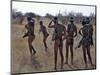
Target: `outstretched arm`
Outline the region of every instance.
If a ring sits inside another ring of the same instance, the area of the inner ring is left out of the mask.
[[[56,25],[52,25],[53,20],[49,23],[48,27],[51,28],[52,28]]]
[[[26,23],[25,28],[28,29],[28,24],[27,25]]]

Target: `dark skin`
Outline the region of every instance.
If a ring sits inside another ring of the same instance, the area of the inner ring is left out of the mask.
[[[68,34],[66,40],[66,60],[65,64],[68,64],[68,57],[69,49],[70,47],[71,59],[71,64],[73,64],[73,49],[74,37],[78,36],[77,35],[77,29],[75,25],[74,25],[72,21],[69,25],[68,23],[67,32]]]
[[[90,62],[91,66],[93,66],[93,65],[90,52],[90,45],[92,44],[88,44],[86,45],[82,44],[83,54],[85,65],[86,68],[87,66],[87,59],[86,55],[88,55],[88,58]],[[85,37],[89,35],[90,35],[90,33],[86,33],[88,32],[83,28],[85,27],[81,28],[79,32],[82,37],[84,36]],[[88,40],[87,39],[87,41],[88,41]]]
[[[33,42],[35,38],[34,31],[34,20],[32,23],[31,20],[29,20],[27,25],[25,25],[25,29],[26,28],[28,32],[23,36],[23,38],[27,36],[28,36],[28,42],[30,53],[31,56],[35,54],[36,52],[33,46],[32,45]]]
[[[46,41],[49,35],[46,28],[43,24],[43,21],[40,21],[40,28],[39,32],[42,32],[43,34],[43,42],[45,47],[45,51],[47,51],[47,47],[48,49]]]
[[[86,19],[83,19],[82,23],[83,27],[85,24],[88,24],[89,36],[91,40],[91,46],[93,46],[93,27],[90,23],[90,20],[87,16],[86,21],[84,20]],[[80,36],[81,34],[82,36],[81,32],[81,28],[79,31]]]
[[[59,38],[57,35],[56,37],[58,38],[55,38],[54,43],[54,65],[55,63],[54,69],[57,70],[57,59],[58,51],[59,49],[61,60],[61,69],[63,69],[63,63],[64,59],[63,54],[63,37],[62,39],[63,35],[65,38],[66,32],[66,30],[64,26],[60,24],[59,25],[57,20],[52,20],[49,24],[48,28],[49,26],[49,28],[53,28],[58,32]],[[52,22],[54,22],[54,25],[52,25]]]

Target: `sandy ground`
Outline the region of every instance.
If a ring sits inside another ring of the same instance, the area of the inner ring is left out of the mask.
[[[21,73],[38,72],[55,71],[54,68],[54,57],[53,42],[51,42],[52,29],[48,29],[48,31],[50,35],[47,40],[48,47],[48,51],[50,52],[47,53],[45,52],[42,40],[43,39],[42,36],[43,36],[42,33],[38,34],[39,26],[39,25],[37,22],[35,28],[35,33],[36,37],[33,43],[34,47],[35,48],[37,53],[36,52],[36,56],[35,54],[31,60],[30,55],[28,47],[27,38],[23,39],[22,37],[25,31],[24,26],[25,25],[12,25],[11,28],[11,72],[14,73]],[[75,39],[74,46],[74,65],[71,65],[70,60],[70,52],[69,55],[69,63],[68,65],[64,64],[64,70],[69,70],[86,69],[94,69],[97,67],[91,67],[89,61],[88,62],[88,68],[85,68],[83,57],[82,49],[80,48],[76,50],[75,51],[75,46],[77,46],[79,41],[82,38],[78,35]],[[93,64],[97,63],[96,62],[95,53],[96,52],[95,49],[95,44],[92,48],[91,46],[91,53]],[[60,57],[58,52],[58,57],[57,68],[58,70],[56,71],[61,71],[60,66],[61,62],[60,64]],[[65,45],[63,48],[64,58],[65,59]],[[94,43],[95,41],[95,29],[94,31]],[[45,22],[45,25],[49,24],[48,23],[48,22],[49,21]],[[80,28],[79,24],[78,26],[77,24],[78,29]],[[63,61],[65,62],[65,60]],[[64,42],[65,44],[65,41]]]

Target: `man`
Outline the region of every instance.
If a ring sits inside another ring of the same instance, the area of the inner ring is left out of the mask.
[[[29,24],[25,25],[26,30],[27,28],[27,33],[24,34],[23,38],[27,37],[28,35],[28,40],[29,48],[31,56],[35,54],[36,52],[33,46],[32,47],[32,43],[35,38],[34,29],[34,27],[35,23],[34,25],[35,21],[30,17],[27,18],[28,23]]]
[[[77,29],[75,25],[74,24],[73,17],[71,17],[70,20],[70,24],[68,24],[67,31],[68,34],[66,40],[66,60],[65,64],[68,64],[68,57],[69,49],[70,47],[71,59],[71,64],[73,64],[73,47],[74,39],[77,35]]]
[[[80,48],[83,42],[83,38],[79,43],[79,45],[75,48]],[[83,27],[86,25],[86,20],[84,18],[82,22],[81,20],[82,24]],[[79,34],[82,36],[81,30],[84,28],[81,28],[80,27]]]
[[[27,17],[27,19],[28,23],[30,22],[35,23],[35,20],[30,17]],[[23,39],[24,38],[28,36],[28,31],[23,35]],[[25,28],[28,30],[28,24],[27,25],[26,23]]]
[[[40,27],[39,32],[42,32],[43,34],[43,42],[45,47],[45,51],[47,51],[47,47],[48,49],[46,42],[47,39],[49,35],[46,28],[43,24],[43,21],[40,21]]]
[[[93,46],[93,28],[92,24],[90,24],[90,20],[88,16],[86,19],[86,24],[88,24],[89,25],[90,33],[89,31],[90,35],[91,41],[91,46]]]
[[[64,59],[63,54],[63,38],[64,38],[66,34],[66,28],[62,25],[58,23],[58,18],[56,17],[50,22],[48,27],[50,28],[54,28],[53,41],[54,39],[54,65],[55,63],[54,69],[57,70],[57,59],[58,51],[59,49],[61,60],[61,69],[63,69],[63,63]],[[55,24],[52,24],[53,23]],[[55,35],[54,36],[54,34],[55,34]],[[64,37],[63,37],[63,36],[64,36]]]
[[[83,54],[85,65],[86,68],[87,66],[87,59],[86,55],[88,55],[88,58],[91,64],[92,67],[93,65],[90,53],[90,45],[93,45],[93,41],[92,43],[93,40],[91,39],[93,34],[93,30],[92,26],[91,26],[89,21],[87,20],[86,19],[84,26],[83,24],[83,28],[81,28],[79,32],[82,37],[82,39],[79,44],[78,49],[81,45],[83,50]]]
[[[89,36],[90,40],[89,38],[91,47],[93,44],[93,27],[90,23],[90,21],[88,17],[85,19],[87,20],[83,19],[82,24],[82,25],[87,32],[89,31]],[[80,42],[78,46],[78,49],[85,40],[86,43],[87,41],[83,38]],[[82,27],[79,31],[79,34],[82,35],[81,31],[82,31],[83,28]],[[84,41],[82,41],[83,39]],[[85,35],[85,34],[84,33],[84,35]],[[87,36],[87,38],[88,38],[88,37]]]

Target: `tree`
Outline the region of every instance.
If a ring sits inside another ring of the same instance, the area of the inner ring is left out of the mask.
[[[72,12],[69,12],[68,16],[71,17],[75,17],[75,12],[71,11]]]
[[[22,24],[22,23],[24,19],[23,13],[19,11],[20,12],[16,12],[17,23]]]
[[[12,9],[11,13],[12,13],[11,15],[13,20],[14,19],[16,18],[16,12],[17,10],[16,9]]]
[[[83,17],[83,14],[82,13],[76,13],[76,17],[81,17],[79,18]]]
[[[36,15],[37,20],[39,21],[41,17],[40,15]]]
[[[12,23],[17,23],[22,24],[22,23],[24,16],[23,18],[23,13],[22,12],[15,10],[17,9],[12,9]]]
[[[90,13],[89,18],[90,16],[91,22],[92,24],[96,24],[96,19],[95,21],[96,15],[94,13]]]
[[[66,16],[64,16],[59,12],[58,16],[59,20],[63,23],[61,24],[66,24],[67,23],[67,19]]]
[[[36,14],[32,12],[28,12],[24,14],[26,15],[24,16],[29,17],[36,17]]]
[[[80,12],[78,13],[76,13],[76,20],[75,18],[76,23],[80,23],[81,20],[82,22],[83,16],[84,15]]]
[[[90,13],[89,17],[90,16],[91,17],[95,17],[95,14],[94,13]]]
[[[54,16],[48,13],[44,16],[47,18],[52,19]]]

